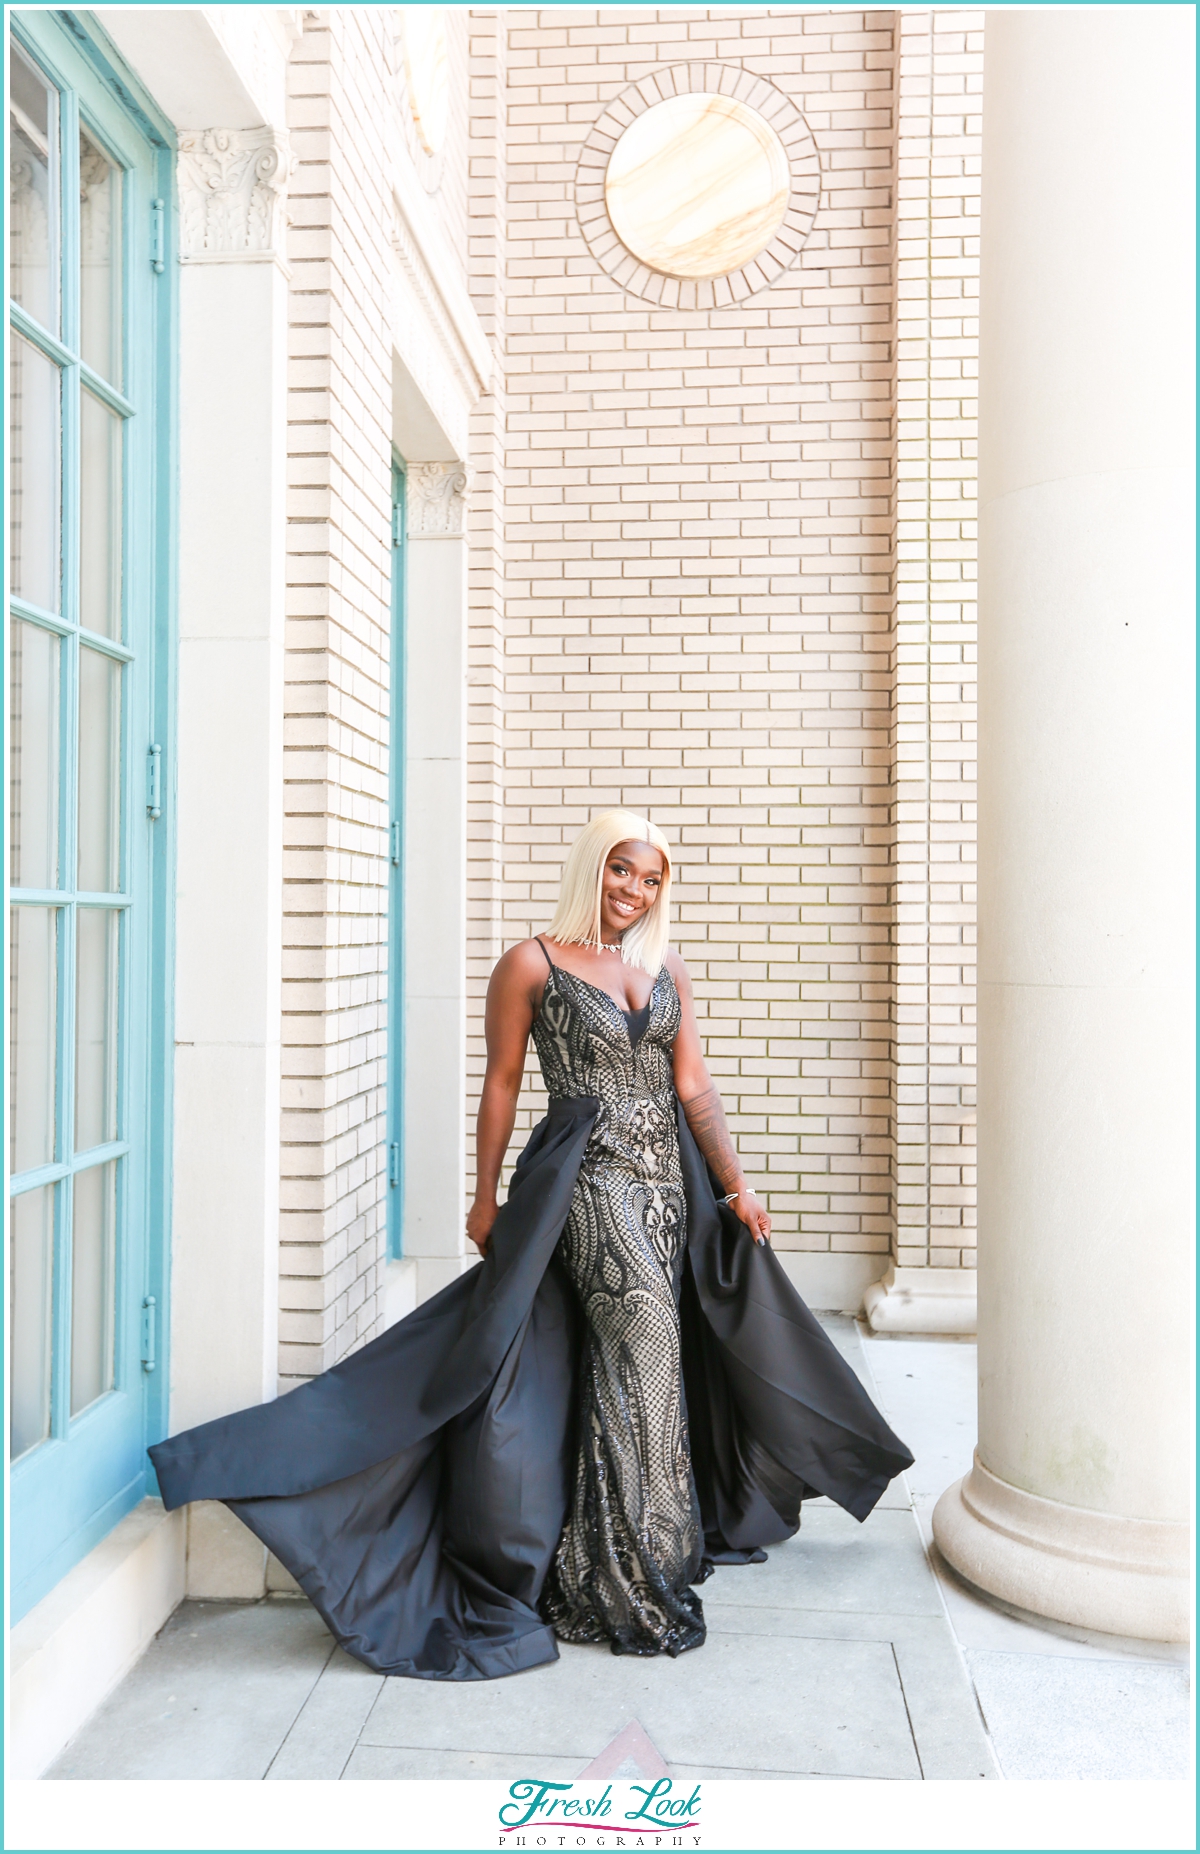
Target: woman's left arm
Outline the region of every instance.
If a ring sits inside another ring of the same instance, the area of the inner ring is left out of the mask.
[[[691,983],[684,961],[672,952],[667,960],[682,1006],[681,1026],[673,1048],[674,1082],[687,1122],[697,1144],[725,1193],[731,1194],[733,1210],[759,1244],[769,1239],[772,1221],[748,1185],[730,1133],[721,1099],[704,1060],[695,1013]]]

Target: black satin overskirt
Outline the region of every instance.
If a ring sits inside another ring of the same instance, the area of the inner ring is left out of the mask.
[[[287,1567],[347,1652],[380,1672],[436,1679],[492,1678],[555,1660],[558,1644],[536,1605],[567,1514],[573,1458],[578,1309],[556,1250],[599,1102],[590,1098],[554,1103],[522,1153],[484,1260],[339,1366],[278,1399],[199,1426],[150,1448],[166,1507],[201,1499],[223,1500]],[[680,1112],[679,1137],[688,1209],[688,1254],[681,1307],[684,1377],[693,1464],[709,1559],[742,1562],[796,1532],[803,1497],[825,1494],[861,1520],[911,1458],[790,1283],[770,1246],[756,1246],[733,1214],[717,1202],[703,1161]]]

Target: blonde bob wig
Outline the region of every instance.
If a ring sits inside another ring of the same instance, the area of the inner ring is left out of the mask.
[[[659,851],[663,859],[662,883],[655,903],[621,938],[620,949],[623,962],[640,968],[656,977],[664,961],[669,937],[669,901],[671,878],[671,850],[661,831],[647,819],[621,809],[600,813],[587,824],[569,850],[563,870],[558,904],[548,934],[560,943],[598,946],[601,942],[601,903],[603,871],[613,848],[623,842],[645,842]]]

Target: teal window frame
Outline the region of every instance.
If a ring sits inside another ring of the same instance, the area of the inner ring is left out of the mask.
[[[405,1032],[404,1018],[405,778],[406,629],[407,611],[406,586],[407,545],[405,464],[393,453],[391,509],[392,560],[389,765],[389,895],[386,1128],[388,1175],[386,1228],[388,1260],[398,1260],[403,1254]]]
[[[157,1484],[144,1450],[167,1430],[174,883],[173,724],[175,705],[175,358],[178,346],[174,131],[90,14],[9,10],[11,37],[59,94],[57,129],[60,306],[58,328],[50,331],[10,302],[10,326],[58,368],[61,385],[60,522],[62,589],[57,613],[11,598],[10,614],[60,638],[59,887],[44,891],[7,888],[12,906],[51,907],[59,914],[54,1162],[9,1177],[6,1204],[29,1190],[54,1187],[49,1435],[12,1463],[9,1482],[11,1617],[18,1620]],[[119,891],[83,897],[75,887],[76,704],[80,650],[84,646],[122,665]],[[120,917],[115,1140],[80,1154],[74,1150],[74,1044],[72,962],[78,911],[87,905],[109,907]],[[78,151],[80,122],[121,172],[121,378],[119,391],[81,360],[79,283],[73,254],[78,248]],[[111,1387],[71,1415],[71,1212],[77,1176],[116,1160]],[[80,406],[83,387],[121,419],[121,626],[119,639],[99,637],[81,624],[78,545],[80,510]]]

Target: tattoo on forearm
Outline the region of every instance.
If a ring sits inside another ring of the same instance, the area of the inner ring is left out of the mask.
[[[742,1168],[728,1128],[720,1095],[716,1088],[712,1088],[682,1104],[688,1125],[700,1149],[714,1173],[726,1190],[734,1190],[741,1180]]]

